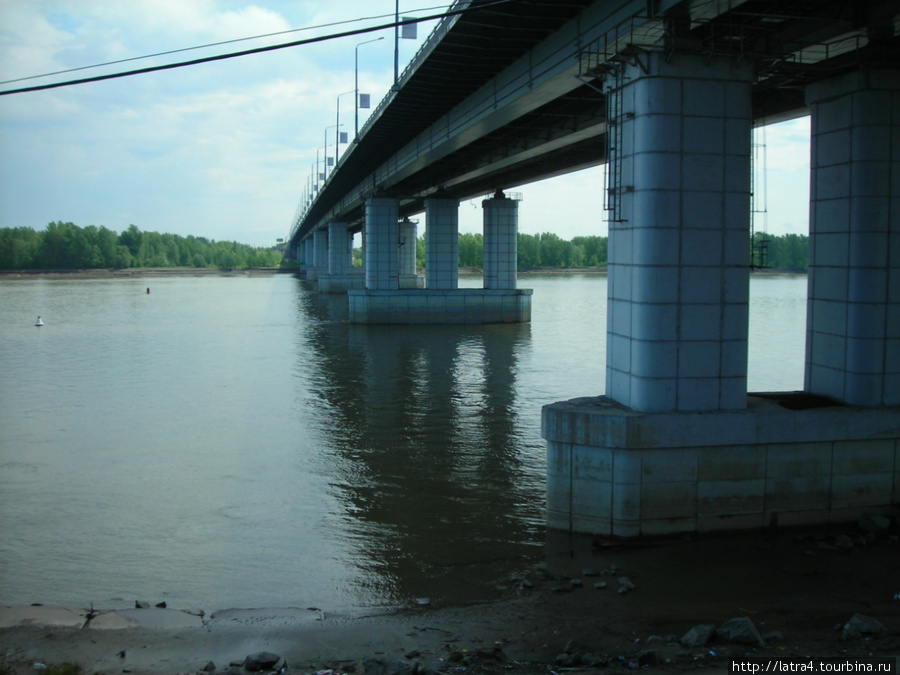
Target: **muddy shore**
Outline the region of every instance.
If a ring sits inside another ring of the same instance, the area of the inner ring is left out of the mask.
[[[211,662],[222,672],[256,651],[274,652],[286,659],[288,673],[345,672],[402,672],[402,665],[418,672],[506,671],[532,673],[573,671],[605,672],[647,668],[660,672],[702,669],[725,672],[731,658],[747,655],[856,659],[899,655],[900,651],[900,555],[896,525],[875,534],[851,525],[811,530],[745,533],[619,545],[579,538],[572,541],[568,553],[506,581],[501,601],[464,606],[420,604],[372,611],[365,616],[339,616],[325,608],[205,610],[169,607],[105,612],[101,607],[58,609],[38,607],[0,608],[0,661],[9,673],[34,673],[34,664],[78,663],[88,673],[195,673]],[[748,618],[764,639],[764,645],[736,643],[714,636],[708,644],[689,646],[680,641],[691,628],[704,623],[718,627],[733,618]],[[885,628],[881,633],[849,638],[842,629],[857,614],[873,618]],[[620,592],[623,577],[634,586]],[[565,650],[581,649],[576,658]]]

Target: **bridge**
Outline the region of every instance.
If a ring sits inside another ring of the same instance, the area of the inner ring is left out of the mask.
[[[331,175],[302,201],[293,223],[289,247],[321,292],[347,292],[352,323],[470,323],[530,321],[532,296],[516,284],[516,238],[519,203],[504,191],[527,182],[607,163],[608,183],[583,199],[585,210],[607,209],[610,226],[606,396],[555,403],[544,408],[543,432],[548,444],[548,526],[622,537],[852,520],[865,511],[892,513],[900,501],[900,230],[898,213],[900,144],[900,1],[884,0],[457,0],[371,117]],[[751,137],[752,126],[806,114],[811,116],[810,260],[804,392],[751,394],[746,389],[750,249]],[[458,202],[482,195],[484,199],[484,289],[458,289]],[[413,215],[426,213],[426,278],[416,277]],[[364,267],[361,274],[351,266],[352,234],[362,232]]]

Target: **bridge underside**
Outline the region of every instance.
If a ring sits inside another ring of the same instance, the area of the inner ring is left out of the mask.
[[[552,528],[622,537],[785,524],[828,523],[856,518],[864,511],[894,513],[900,496],[900,180],[900,6],[892,0],[729,0],[574,1],[563,3],[524,0],[513,5],[478,9],[458,19],[408,75],[297,222],[292,241],[307,240],[305,259],[312,275],[349,280],[354,322],[529,321],[531,296],[515,286],[517,202],[500,192],[485,201],[485,285],[468,315],[469,299],[457,288],[458,201],[597,164],[608,164],[609,184],[584,198],[586,210],[608,205],[609,241],[605,397],[554,403],[543,410],[543,432],[548,444],[548,523]],[[811,115],[810,252],[805,380],[802,396],[747,394],[752,126],[806,113]],[[425,290],[408,262],[416,232],[407,217],[425,210],[427,227]],[[363,232],[364,274],[349,271],[348,233]]]

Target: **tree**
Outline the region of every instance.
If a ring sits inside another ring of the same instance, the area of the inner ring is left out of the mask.
[[[535,269],[541,267],[541,255],[540,238],[535,235],[522,234],[520,233],[517,240],[518,256],[517,265],[518,269]]]
[[[143,236],[139,229],[132,223],[128,228],[119,235],[119,243],[127,248],[133,258],[137,258],[140,252]]]

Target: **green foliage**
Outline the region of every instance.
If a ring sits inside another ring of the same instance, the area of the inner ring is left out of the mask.
[[[767,235],[757,234],[754,238],[754,245],[758,247],[761,241],[766,240],[765,247],[767,251],[765,267],[776,269],[805,270],[808,268],[809,250],[809,238],[805,235],[789,234],[778,237],[772,237]]]
[[[519,233],[517,241],[518,251],[518,270],[558,268],[602,267],[608,264],[608,238],[600,236],[578,236],[567,242],[554,233],[532,235]],[[768,250],[767,267],[777,269],[806,270],[808,266],[808,237],[804,235],[789,234],[778,237],[766,237]],[[479,268],[483,266],[483,238],[481,234],[459,234],[459,267],[474,267]],[[756,235],[757,242],[763,239],[762,235]]]
[[[459,267],[474,267],[481,268],[483,265],[483,234],[476,234],[467,233],[459,235],[458,250]]]
[[[416,268],[420,269],[424,268],[425,264],[425,257],[426,253],[425,244],[425,238],[424,234],[417,239],[416,244]]]
[[[153,232],[142,232],[133,224],[119,235],[103,226],[97,227],[92,225],[82,228],[72,223],[50,222],[44,231],[36,231],[30,228],[0,228],[0,269],[82,269],[144,267],[217,267],[221,269],[277,266],[281,261],[281,252],[276,248],[259,248],[233,242],[218,242],[204,238]]]

